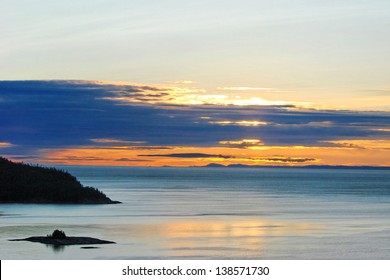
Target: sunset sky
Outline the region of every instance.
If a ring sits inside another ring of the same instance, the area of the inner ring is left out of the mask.
[[[180,1],[176,0],[93,1],[3,0],[0,12],[0,155],[16,160],[45,164],[164,166],[202,166],[212,163],[258,165],[357,165],[390,166],[390,28],[390,2],[382,0],[347,0],[343,1],[303,0]]]

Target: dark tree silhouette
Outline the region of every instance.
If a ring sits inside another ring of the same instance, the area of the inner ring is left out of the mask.
[[[63,231],[56,229],[56,231],[55,229],[51,235],[47,235],[48,238],[59,239],[66,239],[67,237],[64,231]]]
[[[15,163],[0,156],[0,203],[50,203],[73,204],[110,204],[119,202],[113,201],[98,189],[91,187],[85,187],[73,176],[66,171],[50,168],[30,165],[22,163]]]

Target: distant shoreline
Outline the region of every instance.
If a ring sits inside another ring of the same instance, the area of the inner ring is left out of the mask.
[[[271,166],[267,165],[257,166],[249,165],[233,164],[225,166],[224,165],[214,164],[210,164],[208,165],[202,167],[204,167],[213,168],[211,167],[224,168],[290,168],[317,169],[380,169],[385,170],[389,169],[390,171],[390,165],[389,167],[383,166],[355,166],[333,165],[318,165],[296,166]]]
[[[390,166],[356,166],[334,165],[317,165],[295,166],[286,166],[272,165],[274,166],[266,165],[246,165],[234,164],[228,165],[212,164],[202,166],[128,166],[114,165],[110,166],[106,165],[52,165],[58,168],[74,167],[97,168],[180,168],[184,169],[191,168],[218,168],[225,169],[232,168],[267,168],[274,169],[272,168],[279,169],[285,168],[298,169],[358,169],[356,170],[362,169],[385,170],[390,170]]]

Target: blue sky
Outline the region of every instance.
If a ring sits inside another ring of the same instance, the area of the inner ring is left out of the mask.
[[[24,79],[68,79],[125,81],[152,84],[178,80],[195,80],[201,87],[212,91],[219,87],[230,86],[264,87],[278,89],[263,96],[269,99],[281,100],[306,101],[336,106],[369,109],[390,109],[382,103],[389,102],[390,20],[390,3],[386,1],[371,0],[337,1],[310,0],[242,1],[181,1],[177,0],[157,1],[49,1],[3,0],[0,21],[2,48],[0,55],[0,77],[5,80]]]
[[[131,163],[161,160],[161,164],[177,164],[158,158],[168,149],[167,155],[187,154],[189,158],[203,153],[209,162],[263,164],[266,159],[280,159],[280,163],[314,159],[310,163],[329,164],[355,164],[390,165],[384,156],[388,155],[390,96],[390,2],[377,0],[331,1],[318,0],[232,1],[201,0],[197,1],[125,1],[99,0],[93,1],[3,0],[0,13],[0,123],[0,153],[15,158],[35,158],[41,162],[60,163],[70,159],[97,158],[96,152],[107,153],[98,164],[119,159],[119,155],[108,157],[109,147],[118,152],[118,145],[131,151],[140,150],[138,154],[122,151]],[[154,150],[154,157],[143,157],[149,150]],[[184,166],[195,162],[180,162]],[[346,155],[351,157],[350,161],[345,160]]]

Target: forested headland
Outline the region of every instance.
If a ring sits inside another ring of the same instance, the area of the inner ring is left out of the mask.
[[[91,187],[85,187],[73,176],[67,172],[60,169],[37,166],[21,163],[16,163],[0,156],[0,203],[39,203],[68,204],[108,204],[121,203],[117,201],[113,201],[98,189]]]

